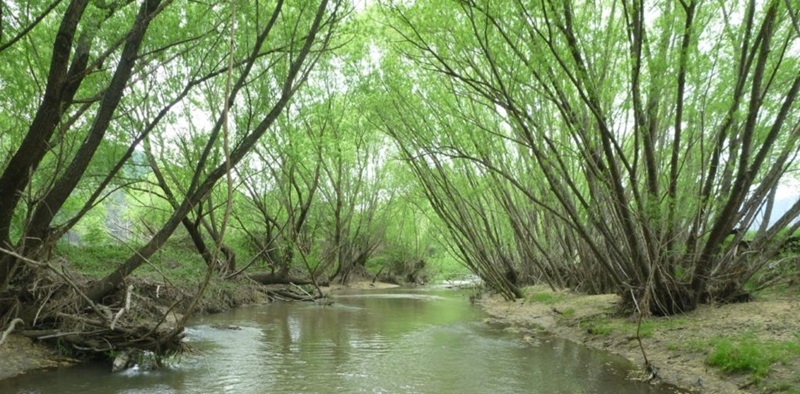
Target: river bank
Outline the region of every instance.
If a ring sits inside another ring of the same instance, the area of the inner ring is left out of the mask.
[[[0,380],[7,379],[33,370],[63,366],[74,364],[81,360],[61,354],[57,346],[32,339],[19,333],[25,330],[25,325],[19,325],[15,331],[9,334],[4,343],[0,344]],[[196,313],[201,314],[211,314],[223,312],[238,307],[269,302],[267,293],[272,290],[286,286],[278,285],[263,286],[247,280],[225,281],[214,279],[204,295],[198,303]],[[149,307],[154,303],[159,310],[165,311],[172,306],[176,307],[168,314],[167,323],[173,324],[181,319],[196,291],[197,284],[177,286],[150,279],[137,278],[132,280],[135,285],[135,300],[146,300]],[[346,285],[336,284],[320,288],[326,294],[334,294],[352,289],[382,289],[400,287],[395,284],[365,281],[357,281]],[[138,302],[134,301],[134,309]],[[153,320],[159,320],[154,315]]]
[[[644,319],[640,328],[635,319],[615,316],[617,295],[586,296],[565,292],[554,292],[544,287],[525,288],[526,299],[510,303],[495,295],[482,297],[479,302],[492,317],[490,323],[508,325],[508,330],[518,332],[524,342],[536,340],[531,330],[542,330],[562,338],[594,348],[624,356],[640,366],[644,365],[644,356],[637,340],[637,327],[647,358],[657,370],[656,382],[662,382],[697,392],[721,393],[800,392],[800,339],[800,299],[795,295],[774,295],[748,303],[715,306],[703,305],[697,310],[680,316]],[[11,334],[0,348],[0,380],[34,369],[53,367],[78,361],[60,355],[53,346],[47,346],[18,334]],[[199,306],[200,313],[216,313],[240,306],[267,302],[264,286],[224,283],[212,284]],[[740,372],[729,373],[709,364],[709,358],[726,345],[734,350],[727,356],[732,360],[767,357],[766,371],[755,371],[745,365]],[[390,288],[398,285],[363,281],[344,286],[336,285],[321,289],[327,294],[334,294],[352,289]],[[188,293],[188,289],[155,289],[163,305],[169,305],[175,298]],[[140,283],[138,287],[144,296],[152,284]],[[641,372],[635,379],[645,378]],[[180,309],[173,318],[180,318]]]
[[[52,339],[42,341],[29,338],[23,334],[28,327],[24,323],[17,326],[0,346],[0,380],[7,379],[33,370],[71,365],[82,361],[86,357],[66,355],[57,342],[58,335],[54,336],[56,342]],[[167,315],[162,324],[172,327],[183,318],[197,292],[198,284],[176,285],[169,281],[159,281],[148,278],[131,278],[132,292],[131,313],[135,313],[153,324],[160,321],[163,314]],[[226,311],[241,306],[268,302],[267,291],[271,288],[245,280],[226,281],[213,279],[195,308],[195,313],[210,314]],[[112,367],[109,361],[109,372]]]
[[[543,286],[525,288],[526,299],[515,302],[507,302],[498,295],[486,295],[478,301],[495,322],[511,325],[510,329],[519,331],[524,341],[530,338],[525,329],[537,329],[593,348],[624,356],[640,366],[644,366],[644,357],[636,335],[638,329],[646,357],[656,369],[655,383],[662,382],[696,392],[713,393],[800,392],[800,317],[800,299],[795,295],[773,295],[747,303],[722,305],[702,305],[696,310],[679,316],[644,319],[640,328],[637,320],[614,315],[619,297],[615,295],[579,295],[568,292],[554,292]],[[643,368],[635,378],[645,379]]]

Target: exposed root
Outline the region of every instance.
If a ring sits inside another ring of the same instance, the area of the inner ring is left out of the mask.
[[[28,330],[22,331],[23,335],[41,340],[57,342],[62,349],[72,349],[73,353],[86,355],[131,349],[150,351],[159,356],[175,354],[185,350],[182,331],[162,323],[168,320],[161,307],[150,298],[138,295],[136,287],[130,282],[125,291],[116,293],[104,300],[104,304],[92,302],[83,291],[89,287],[90,281],[80,274],[69,273],[64,268],[26,258],[10,251],[2,251],[14,256],[26,264],[29,277],[33,278],[26,287],[12,285],[3,297],[13,298],[21,307],[16,310],[13,315],[7,314],[6,318],[15,317],[7,332],[13,330],[15,322],[26,321],[34,322]]]

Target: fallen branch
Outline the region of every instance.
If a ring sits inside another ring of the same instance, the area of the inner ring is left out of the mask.
[[[259,273],[254,273],[245,275],[246,277],[263,285],[288,285],[292,284],[301,285],[314,285],[313,281],[306,279],[298,278],[294,278],[287,275],[277,275],[272,273],[263,272]]]
[[[7,337],[15,328],[16,324],[20,323],[24,324],[23,320],[19,318],[14,318],[10,323],[9,327],[5,330],[0,338],[0,347],[5,342]]]
[[[133,289],[133,285],[129,285],[126,292],[126,301],[125,306],[118,311],[110,325],[110,329],[113,331],[115,328],[116,324],[125,311],[130,309],[131,298],[131,294]]]
[[[288,290],[274,290],[270,293],[275,294],[276,294],[282,297],[288,298],[292,300],[299,301],[311,301],[315,299],[313,297],[309,298],[305,296],[295,293],[292,292]]]
[[[291,285],[298,289],[307,295],[309,299],[315,302],[320,298],[322,298],[322,296],[318,297],[315,297],[301,287],[295,284],[290,282],[290,286]]]

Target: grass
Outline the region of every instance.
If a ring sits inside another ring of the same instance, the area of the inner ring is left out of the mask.
[[[686,319],[680,318],[672,318],[668,319],[660,318],[643,320],[639,329],[637,320],[625,320],[606,318],[591,318],[580,321],[580,326],[587,329],[592,335],[608,335],[612,332],[617,332],[629,337],[635,337],[638,329],[640,338],[651,338],[657,330],[673,328],[686,324]]]
[[[568,307],[562,312],[562,316],[565,318],[571,318],[575,316],[576,311],[574,308],[570,307]]]
[[[177,283],[199,283],[205,275],[206,264],[195,250],[188,250],[184,247],[168,243],[149,259],[154,265],[146,263],[134,272],[133,276],[157,279],[162,279],[164,275],[170,280]],[[90,277],[101,277],[110,273],[128,259],[134,253],[129,247],[117,244],[72,246],[65,243],[59,243],[54,250],[54,254],[63,258],[68,266]]]
[[[591,319],[589,320],[584,320],[580,322],[579,326],[586,329],[590,334],[595,335],[609,336],[614,330],[613,326],[608,319],[599,319],[595,320]]]
[[[102,246],[72,246],[65,243],[59,243],[54,250],[54,254],[63,258],[70,267],[90,277],[98,277],[103,276],[111,272],[115,269],[131,255],[131,250],[123,246],[104,245]]]
[[[800,357],[800,342],[794,341],[774,341],[758,339],[752,332],[739,335],[733,336],[717,336],[710,339],[700,340],[691,340],[680,346],[676,345],[674,350],[683,349],[693,352],[702,353],[707,352],[706,364],[717,368],[726,373],[749,373],[755,382],[759,382],[768,375],[772,366],[777,363],[788,364],[792,358]]]
[[[565,300],[570,296],[566,293],[560,292],[553,292],[549,290],[544,291],[532,291],[528,292],[525,296],[526,301],[548,304],[555,304]]]
[[[709,344],[714,347],[706,359],[707,364],[718,368],[728,373],[746,372],[751,374],[756,381],[763,379],[769,372],[771,366],[776,363],[787,363],[790,357],[800,355],[800,342],[783,342],[759,340],[753,334],[745,334],[737,337],[717,337],[712,339]]]

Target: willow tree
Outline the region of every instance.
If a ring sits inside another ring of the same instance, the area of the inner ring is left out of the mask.
[[[529,197],[528,206],[553,215],[582,246],[575,259],[597,265],[616,289],[652,313],[667,314],[693,309],[698,302],[709,298],[731,299],[743,293],[742,285],[780,249],[780,235],[795,231],[800,200],[771,225],[760,226],[751,244],[758,253],[736,254],[736,246],[745,230],[759,219],[772,191],[785,181],[797,155],[799,67],[796,51],[800,33],[797,23],[798,9],[783,1],[725,3],[687,0],[677,2],[609,1],[582,3],[548,0],[539,2],[467,0],[390,5],[386,14],[400,41],[394,48],[419,73],[437,75],[449,94],[468,104],[455,109],[454,116],[472,125],[480,124],[470,107],[491,109],[496,127],[467,131],[504,142],[504,150],[516,145],[523,154],[504,157],[529,163],[547,189],[531,190],[515,176],[471,153],[455,160],[469,160],[509,180]],[[441,140],[431,139],[431,148],[442,150]],[[429,90],[429,85],[415,85],[420,95]],[[548,230],[542,227],[535,236],[544,239]],[[733,242],[725,242],[730,233],[737,233]],[[397,143],[404,146],[409,141],[401,136]]]
[[[147,258],[162,246],[194,206],[202,202],[210,193],[218,181],[247,156],[261,137],[271,128],[294,94],[305,81],[318,58],[323,54],[344,12],[339,2],[330,3],[324,0],[318,3],[283,7],[283,2],[278,2],[272,10],[268,20],[262,24],[256,23],[252,31],[254,35],[252,44],[247,45],[250,54],[223,97],[223,106],[236,109],[236,99],[243,89],[262,88],[263,99],[257,101],[258,106],[242,106],[240,115],[244,127],[232,134],[229,149],[221,134],[228,115],[223,111],[218,114],[211,129],[181,203],[152,239],[113,272],[99,281],[89,292],[89,299],[98,300],[118,286],[125,277],[145,262]],[[215,157],[212,153],[220,143],[224,143],[222,151],[230,150],[223,155]],[[293,32],[286,37],[286,31]]]
[[[246,6],[232,0],[179,6],[168,0],[94,2],[73,0],[52,2],[52,9],[12,5],[3,9],[21,23],[4,24],[3,37],[27,36],[17,40],[0,43],[2,84],[24,80],[22,73],[29,72],[29,86],[21,85],[3,112],[0,123],[11,131],[3,132],[0,181],[0,287],[4,294],[2,308],[5,320],[19,316],[27,322],[58,325],[62,305],[71,304],[79,315],[87,304],[96,312],[98,321],[110,323],[104,301],[124,280],[160,248],[193,211],[195,219],[203,217],[202,208],[223,177],[233,181],[233,169],[246,158],[261,137],[269,131],[330,45],[348,9],[342,1],[262,2]],[[144,141],[165,141],[154,150],[147,148],[152,157],[173,157],[182,171],[169,178],[171,210],[152,235],[127,260],[116,265],[109,275],[82,286],[52,286],[59,291],[29,294],[30,284],[53,280],[46,263],[48,247],[125,180],[126,164]],[[113,335],[114,325],[109,330],[97,330],[96,335]],[[196,127],[187,132],[187,123]]]

